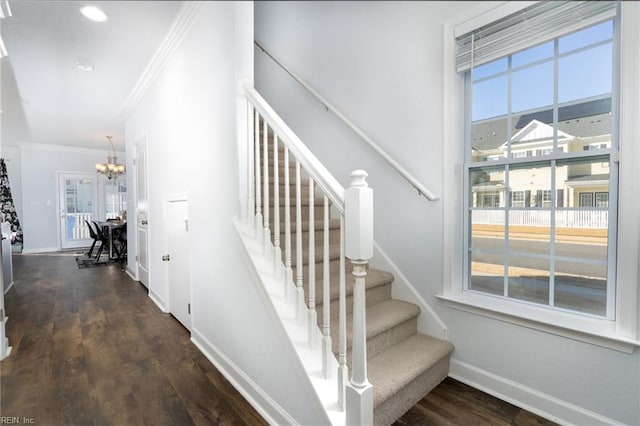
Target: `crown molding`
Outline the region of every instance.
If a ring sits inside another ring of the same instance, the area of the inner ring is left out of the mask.
[[[51,144],[33,143],[18,142],[17,146],[21,151],[25,149],[40,150],[60,152],[73,153],[93,154],[97,154],[104,155],[108,150],[104,149],[77,147]],[[126,152],[116,150],[116,155],[124,155]]]
[[[125,101],[118,114],[120,118],[127,119],[142,99],[146,92],[155,80],[163,67],[189,31],[198,17],[207,6],[207,2],[193,1],[187,1],[182,7],[178,13],[168,33],[145,69],[131,92]]]

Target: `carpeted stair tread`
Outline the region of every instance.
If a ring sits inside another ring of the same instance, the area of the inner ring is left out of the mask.
[[[368,377],[374,388],[374,409],[397,393],[415,379],[423,374],[430,368],[444,358],[449,356],[453,350],[453,345],[449,342],[417,333],[369,360],[368,367]]]

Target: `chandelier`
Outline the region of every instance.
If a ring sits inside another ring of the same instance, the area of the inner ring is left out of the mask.
[[[97,172],[105,175],[110,180],[117,177],[117,176],[125,173],[125,165],[117,163],[117,159],[115,149],[112,140],[113,136],[106,136],[109,142],[110,149],[109,154],[113,153],[113,156],[109,155],[107,158],[107,163],[96,163],[96,170]]]

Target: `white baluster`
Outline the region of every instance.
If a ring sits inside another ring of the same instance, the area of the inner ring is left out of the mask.
[[[283,163],[284,171],[284,186],[285,208],[285,272],[283,281],[284,283],[284,290],[285,300],[289,301],[289,288],[292,281],[291,254],[291,225],[290,210],[291,206],[290,199],[290,181],[289,170],[290,166],[289,161],[289,152],[288,147],[284,146],[284,159]]]
[[[338,401],[341,409],[345,410],[345,388],[349,379],[348,374],[348,368],[346,362],[346,340],[346,291],[345,252],[345,245],[344,216],[340,215],[340,243],[339,276],[339,348],[338,361],[339,365],[338,372]]]
[[[255,139],[254,133],[255,123],[253,123],[252,118],[256,118],[258,114],[256,110],[253,114],[253,107],[250,102],[247,102],[247,116],[248,120],[247,145],[247,160],[248,180],[247,184],[248,188],[247,217],[247,224],[250,229],[254,231],[255,219],[254,182],[254,137]]]
[[[297,320],[299,325],[304,323],[306,311],[304,300],[303,275],[303,259],[302,236],[302,213],[301,178],[300,162],[296,161],[296,170],[295,174],[296,184],[296,287],[297,301],[296,305],[297,309]]]
[[[315,247],[314,204],[314,181],[309,177],[309,233],[308,274],[309,285],[308,308],[308,330],[309,344],[312,350],[314,347],[315,340],[314,338],[317,325],[317,315],[315,307]]]
[[[256,206],[255,229],[256,240],[261,244],[263,235],[262,226],[262,202],[261,195],[262,191],[261,184],[261,170],[260,147],[259,118],[259,114],[256,109],[256,120],[255,124],[256,128],[254,136],[255,136],[255,184]]]
[[[274,249],[273,270],[274,278],[276,281],[280,279],[282,267],[282,256],[280,244],[280,208],[279,185],[279,170],[278,137],[274,132],[273,151],[273,157],[274,155],[273,164],[274,176],[273,180],[274,194],[274,216],[273,220],[274,226]]]
[[[325,194],[324,199],[324,221],[323,244],[324,248],[323,253],[323,315],[322,332],[323,336],[322,343],[322,352],[323,370],[324,378],[328,380],[331,376],[330,361],[332,358],[332,345],[330,333],[330,266],[329,243],[329,199]]]
[[[352,374],[350,382],[346,389],[346,425],[373,425],[373,388],[367,377],[366,322],[365,280],[368,261],[373,255],[373,194],[366,182],[367,173],[359,169],[351,173],[351,184],[345,191],[346,255],[353,265],[354,284],[353,295],[352,361]]]
[[[264,160],[263,164],[264,182],[264,204],[263,221],[264,225],[263,238],[263,253],[266,259],[269,260],[272,253],[271,246],[272,248],[271,239],[269,217],[269,172],[268,149],[268,129],[266,119],[263,126],[263,156]]]

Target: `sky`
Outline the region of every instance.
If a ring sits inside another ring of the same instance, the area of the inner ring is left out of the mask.
[[[554,102],[554,68],[557,60],[558,103],[563,103],[610,93],[612,89],[613,63],[613,21],[607,21],[565,36],[558,39],[558,55],[554,56],[554,40],[550,41],[480,66],[473,68],[473,82],[472,120],[477,121],[508,114],[508,82],[511,75],[511,112],[518,113],[528,110],[551,106]],[[511,61],[511,70],[509,70],[509,57]]]

